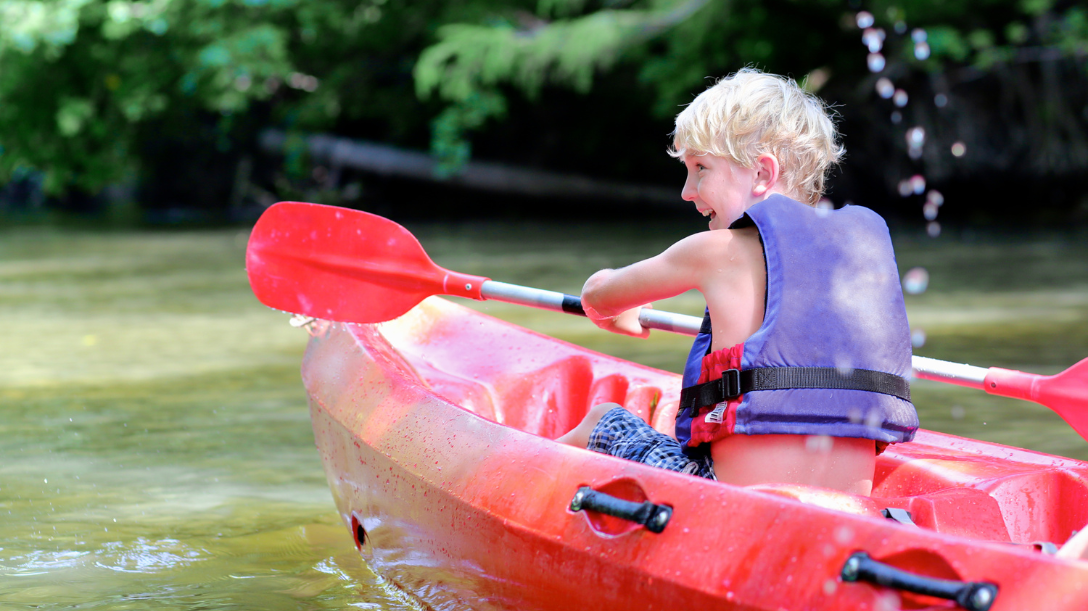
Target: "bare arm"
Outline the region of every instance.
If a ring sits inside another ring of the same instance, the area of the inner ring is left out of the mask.
[[[727,252],[732,235],[728,230],[698,233],[681,240],[659,255],[616,270],[606,269],[593,274],[584,285],[582,292],[582,302],[590,318],[600,327],[613,332],[641,337],[647,337],[650,330],[642,328],[637,319],[639,307],[650,302],[671,297],[692,289],[702,290],[707,271],[714,269],[714,261],[721,262],[724,255],[728,261]]]

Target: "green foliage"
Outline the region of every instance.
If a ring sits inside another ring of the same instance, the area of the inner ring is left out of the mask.
[[[237,145],[251,116],[293,130],[328,130],[342,121],[371,121],[383,127],[375,139],[395,140],[426,126],[429,117],[408,110],[417,103],[410,78],[411,64],[439,24],[460,19],[475,19],[496,8],[487,0],[460,6],[437,0],[419,0],[408,5],[380,0],[0,0],[0,179],[0,185],[29,172],[42,172],[49,194],[59,195],[73,188],[92,193],[145,167],[140,151],[149,140],[162,137],[211,138],[204,146],[226,150]]]
[[[489,118],[501,115],[507,107],[497,86],[504,83],[515,86],[533,99],[545,84],[565,85],[583,93],[588,91],[597,72],[612,67],[624,51],[684,21],[706,4],[708,0],[690,0],[636,9],[601,9],[585,15],[546,22],[542,18],[552,14],[567,15],[580,9],[583,3],[578,1],[542,0],[537,7],[541,17],[529,19],[522,15],[520,27],[508,18],[488,25],[450,24],[438,30],[439,41],[424,51],[415,66],[414,75],[418,94],[425,98],[434,94],[452,104],[433,124],[432,152],[439,158],[439,171],[444,174],[454,173],[468,159],[469,147],[464,133],[480,126]]]
[[[254,100],[268,99],[270,91],[259,85],[272,78],[284,78],[293,71],[287,48],[287,32],[274,21],[297,2],[232,2],[168,0],[131,1],[71,0],[5,0],[0,3],[0,62],[5,68],[0,76],[0,183],[8,181],[19,170],[34,169],[44,172],[46,192],[58,195],[72,186],[92,193],[139,167],[133,154],[138,125],[169,112],[193,110],[226,114],[245,111]]]
[[[870,103],[875,77],[867,72],[854,12],[837,1],[771,0],[757,4],[720,0],[632,0],[622,10],[609,1],[539,0],[534,15],[528,16],[509,7],[476,22],[448,24],[437,31],[437,41],[421,54],[413,74],[420,97],[436,96],[450,105],[433,125],[432,149],[451,171],[468,156],[467,132],[504,112],[505,104],[478,104],[516,88],[532,100],[546,84],[568,87],[582,93],[589,90],[597,76],[622,64],[635,65],[640,82],[657,93],[656,115],[669,116],[705,86],[707,77],[722,76],[746,65],[795,76],[818,74],[842,90],[867,82],[854,101]],[[1010,86],[1009,66],[1074,60],[1088,54],[1088,10],[1074,3],[1045,0],[873,0],[861,3],[889,37],[882,51],[888,63],[884,73],[904,82],[928,74],[932,82],[957,83],[963,68],[971,70],[969,80],[988,74],[1004,74],[1001,86]],[[1079,119],[1047,101],[1049,96],[1023,99],[1028,111],[1068,131]],[[931,52],[916,52],[911,33],[921,27]],[[1029,91],[1035,86],[1019,84],[1016,91]]]

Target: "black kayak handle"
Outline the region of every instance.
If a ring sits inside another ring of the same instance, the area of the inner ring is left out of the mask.
[[[910,573],[873,559],[865,552],[855,552],[846,561],[841,572],[841,579],[845,582],[865,581],[878,585],[954,601],[968,611],[988,611],[996,599],[998,591],[997,585],[986,582],[967,582],[935,578]]]
[[[670,506],[654,504],[648,501],[637,503],[621,499],[593,489],[587,486],[582,486],[575,494],[570,504],[570,510],[574,512],[585,510],[591,510],[640,524],[653,533],[661,533],[667,525],[671,517],[673,510]]]

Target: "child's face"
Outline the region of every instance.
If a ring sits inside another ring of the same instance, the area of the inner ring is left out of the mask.
[[[709,217],[709,229],[726,229],[735,221],[741,217],[747,208],[758,201],[753,189],[756,183],[757,170],[744,168],[728,159],[708,154],[702,155],[684,155],[683,161],[687,170],[687,178],[682,191],[682,198],[695,204],[698,211]]]

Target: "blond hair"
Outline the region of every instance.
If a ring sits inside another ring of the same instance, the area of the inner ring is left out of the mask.
[[[668,154],[674,157],[709,154],[729,159],[745,168],[752,168],[760,155],[771,154],[779,160],[780,180],[784,182],[787,191],[813,206],[823,194],[827,172],[841,159],[844,152],[826,104],[814,95],[805,91],[792,79],[746,68],[717,82],[701,94],[677,116],[673,133],[674,143]]]

